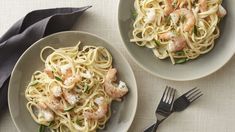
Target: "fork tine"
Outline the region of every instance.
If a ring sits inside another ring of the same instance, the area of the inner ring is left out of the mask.
[[[189,97],[191,96],[196,92],[200,90],[196,87],[192,89],[186,93],[185,94],[186,97]]]
[[[169,104],[171,104],[173,102],[175,95],[176,90],[172,88],[173,89],[170,100],[169,99]]]
[[[167,95],[169,91],[169,86],[166,86],[165,90],[162,97],[161,101],[165,102],[165,101],[167,97]]]
[[[169,89],[167,95],[166,100],[163,102],[167,103],[168,103],[168,102],[170,99],[171,94],[172,90],[172,88],[168,86]]]
[[[169,104],[170,104],[170,100],[171,100],[173,96],[174,90],[172,87],[169,87],[169,91],[167,96],[167,100],[165,102]]]
[[[192,103],[193,102],[203,95],[203,93],[201,91],[195,95],[192,97],[191,96],[190,102]]]
[[[192,92],[187,95],[186,94],[186,98],[188,98],[190,100],[197,96],[197,95],[201,93],[202,92],[198,89],[194,89]]]
[[[194,92],[187,96],[186,96],[189,100],[195,97],[196,96],[202,92],[198,89],[199,90],[194,91]]]

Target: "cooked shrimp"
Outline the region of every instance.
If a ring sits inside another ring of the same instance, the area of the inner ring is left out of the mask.
[[[65,79],[71,77],[73,75],[72,68],[71,64],[68,64],[60,66],[60,68],[58,72],[59,72],[59,74],[63,75],[63,79]]]
[[[59,86],[54,86],[50,89],[52,93],[55,97],[60,97],[62,94],[62,88]]]
[[[170,14],[170,13],[174,11],[174,8],[172,4],[173,0],[165,0],[166,4],[165,2],[166,6],[164,9],[164,12],[166,16]]]
[[[38,104],[41,108],[46,109],[58,110],[63,111],[63,106],[58,99],[52,96],[50,98],[49,96],[46,100],[45,98],[42,100],[40,100],[39,104]]]
[[[72,70],[70,67],[68,70],[67,68],[65,75],[64,73],[64,78],[67,78],[72,76],[73,75]]]
[[[45,102],[40,101],[39,103],[38,101],[38,106],[42,109],[47,109],[48,107],[45,103]]]
[[[43,123],[46,122],[50,122],[54,120],[54,113],[49,109],[41,109],[38,114],[38,118],[39,122]]]
[[[177,6],[181,7],[180,8],[189,3],[188,2],[187,0],[178,0]]]
[[[128,92],[128,88],[126,86],[124,87],[123,85],[119,84],[119,86],[114,86],[116,85],[112,84],[115,80],[116,81],[117,76],[116,78],[116,76],[117,70],[114,68],[110,69],[109,69],[104,82],[105,90],[107,94],[113,98],[119,98],[123,96]]]
[[[199,0],[199,6],[200,12],[204,12],[207,11],[207,0]]]
[[[66,74],[70,68],[70,71],[72,66],[71,64],[66,64],[61,66],[60,67],[60,71],[62,74]]]
[[[49,100],[47,103],[48,106],[52,109],[63,111],[64,110],[64,106],[62,105],[58,99],[52,98],[54,99]]]
[[[227,12],[223,6],[221,5],[219,5],[219,8],[217,13],[219,17],[224,17],[227,13]]]
[[[112,81],[110,82],[116,81],[117,77],[116,78],[117,69],[115,68],[111,68],[113,69],[109,69],[106,76],[105,81]]]
[[[182,9],[179,9],[170,14],[172,20],[175,25],[179,20],[181,15],[182,16],[185,16],[186,20],[185,24],[184,25],[184,31],[187,31],[185,32],[189,31],[194,27],[196,20],[193,13],[191,13],[193,12],[189,10],[184,8],[180,8]]]
[[[166,33],[159,34],[159,39],[167,40],[172,38],[172,37],[176,36],[176,34],[172,32],[164,32]]]
[[[156,18],[156,16],[155,9],[150,9],[146,11],[146,18],[143,20],[147,23],[150,23],[154,21]]]
[[[108,104],[103,97],[99,97],[97,98],[96,98],[94,102],[98,105],[98,109],[94,112],[86,111],[84,111],[83,116],[84,114],[85,118],[92,119],[96,119],[96,120],[101,118],[105,116],[108,111]]]
[[[78,96],[74,90],[69,90],[71,91],[64,90],[63,93],[63,95],[65,99],[70,105],[74,105],[79,101],[79,97]]]
[[[78,82],[81,81],[81,76],[77,74],[75,76],[71,76],[67,78],[64,79],[64,84],[67,86],[73,85]]]
[[[54,75],[51,69],[47,68],[46,69],[45,67],[44,72],[49,76],[47,77],[54,78]]]
[[[75,84],[76,83],[78,82],[81,81],[82,78],[81,77],[79,74],[76,74],[74,77]]]
[[[88,79],[92,78],[93,75],[92,74],[89,70],[86,70],[85,73],[80,72],[82,73],[80,73],[81,77],[88,78]]]
[[[178,36],[180,37],[174,37],[170,43],[168,44],[168,48],[167,46],[169,52],[174,52],[182,50],[184,47],[185,49],[186,43],[186,41],[184,37],[182,36]]]
[[[52,110],[44,103],[46,102],[41,102],[41,100],[38,104],[39,108],[38,117],[39,122],[44,123],[45,122],[49,122],[53,120],[54,120],[54,114]]]

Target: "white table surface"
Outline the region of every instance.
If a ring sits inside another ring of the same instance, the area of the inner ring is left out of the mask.
[[[90,32],[99,35],[111,43],[124,54],[134,70],[137,82],[139,95],[138,107],[135,119],[131,127],[130,132],[137,132],[141,131],[150,124],[155,121],[154,111],[160,99],[165,86],[169,85],[177,88],[178,94],[182,94],[191,88],[197,86],[204,92],[204,96],[186,110],[180,113],[176,113],[169,118],[159,127],[158,132],[235,132],[235,60],[234,56],[229,63],[219,71],[205,78],[198,80],[186,82],[177,82],[164,80],[147,73],[137,65],[130,57],[123,45],[119,32],[117,22],[117,18],[118,0],[0,0],[0,36],[15,22],[31,10],[46,8],[71,6],[76,7],[88,5],[94,6],[84,14],[74,28],[76,30],[80,30]],[[17,131],[10,117],[9,110],[0,115],[0,132],[13,132]]]

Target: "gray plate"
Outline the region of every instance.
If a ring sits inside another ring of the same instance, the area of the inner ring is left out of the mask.
[[[19,131],[24,132],[29,132],[38,131],[39,125],[34,122],[26,108],[26,103],[27,101],[24,96],[24,92],[33,72],[38,69],[42,70],[44,65],[40,59],[39,55],[42,48],[46,46],[52,46],[56,48],[70,46],[74,46],[79,40],[86,45],[102,46],[108,49],[112,55],[114,61],[114,65],[118,70],[118,78],[126,82],[130,92],[127,95],[122,102],[114,102],[112,105],[112,112],[116,111],[114,112],[106,125],[104,132],[124,132],[128,130],[134,118],[136,112],[137,104],[137,88],[135,78],[132,70],[130,66],[124,57],[114,48],[108,43],[102,39],[94,35],[88,33],[82,32],[70,31],[68,32],[63,32],[55,34],[40,40],[31,46],[20,58],[14,68],[10,81],[8,94],[9,102],[9,107],[11,115],[15,125]]]
[[[223,5],[227,10],[228,14],[222,21],[220,24],[221,33],[220,38],[216,40],[216,44],[213,50],[206,54],[201,56],[197,59],[183,64],[177,65],[172,65],[170,60],[161,60],[156,58],[150,49],[137,46],[136,44],[130,42],[131,35],[132,29],[132,18],[131,13],[134,9],[134,0],[121,0],[119,4],[118,18],[119,26],[120,33],[123,40],[125,46],[134,60],[144,69],[148,72],[154,75],[165,79],[172,80],[181,81],[192,80],[204,77],[211,74],[219,69],[228,62],[233,55],[235,51],[235,31],[234,27],[235,17],[235,7],[234,9],[235,1],[233,0],[224,0]]]

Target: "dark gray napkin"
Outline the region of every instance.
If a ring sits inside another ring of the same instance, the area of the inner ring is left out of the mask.
[[[9,78],[12,70],[16,62],[23,52],[30,46],[39,39],[51,34],[62,31],[69,30],[73,25],[76,20],[81,16],[84,11],[92,6],[85,6],[87,7],[75,8],[59,8],[39,10],[33,11],[29,13],[23,18],[16,22],[0,39],[0,111],[6,106],[7,102],[7,95]]]

